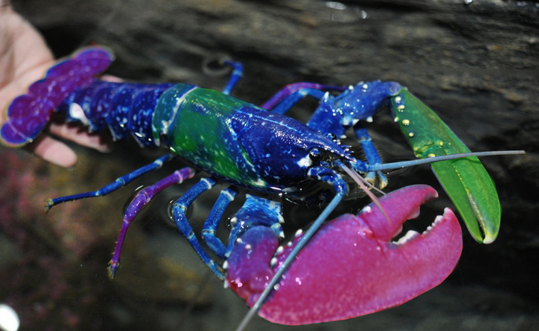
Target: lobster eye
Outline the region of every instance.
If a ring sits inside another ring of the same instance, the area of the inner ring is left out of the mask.
[[[322,157],[322,152],[317,148],[313,148],[309,151],[309,155],[313,163],[317,163],[321,161]]]
[[[327,134],[326,137],[331,140],[335,142],[337,140],[337,136],[333,133],[331,133],[331,132]]]

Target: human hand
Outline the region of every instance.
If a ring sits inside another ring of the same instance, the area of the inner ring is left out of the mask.
[[[0,125],[6,121],[6,109],[12,99],[26,92],[27,88],[34,82],[44,77],[46,70],[55,64],[54,57],[40,34],[26,21],[11,8],[8,1],[0,0],[0,113]],[[73,167],[77,161],[77,157],[74,151],[65,144],[53,138],[49,134],[101,151],[108,151],[111,147],[101,136],[90,134],[79,127],[66,124],[51,123],[44,132],[25,148],[40,158],[63,167]]]

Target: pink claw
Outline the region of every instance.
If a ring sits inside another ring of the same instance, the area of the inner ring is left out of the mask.
[[[396,243],[390,240],[401,232],[403,222],[419,215],[419,206],[437,197],[437,191],[423,184],[402,188],[379,199],[391,223],[371,204],[364,208],[357,216],[346,214],[324,225],[301,252],[281,281],[278,288],[266,302],[259,313],[264,318],[275,323],[294,325],[317,323],[347,319],[383,310],[402,304],[440,284],[454,269],[460,257],[462,249],[461,229],[457,219],[451,210],[446,208],[443,216],[438,216],[431,227],[422,234],[411,231]],[[262,291],[261,281],[267,283],[293,248],[288,247],[277,257],[278,261],[273,271],[269,267],[269,257],[265,257],[268,266],[259,270],[248,269],[249,274],[245,273],[247,266],[229,264],[227,280],[231,287],[252,306]],[[262,242],[250,242],[249,260],[258,253],[267,255],[267,249],[276,250],[277,238],[270,238],[269,233],[262,239],[259,233],[254,237]],[[234,249],[229,260],[233,261],[233,254],[245,254],[245,245],[238,250]],[[250,231],[242,237],[242,242],[249,242]],[[259,227],[260,232],[268,232]]]

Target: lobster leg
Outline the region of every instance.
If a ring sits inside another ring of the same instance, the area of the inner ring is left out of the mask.
[[[224,61],[224,65],[225,64],[232,67],[233,69],[230,78],[222,92],[225,94],[229,95],[242,77],[243,75],[243,66],[240,62],[228,61]]]
[[[302,89],[314,89],[324,91],[331,91],[329,90],[341,91],[345,90],[345,87],[337,86],[324,85],[315,83],[307,82],[299,82],[297,83],[289,84],[283,87],[277,92],[267,101],[261,105],[261,108],[269,110],[272,110],[278,105],[293,94],[297,92]],[[297,95],[290,98],[295,99],[297,98],[296,103],[304,96],[301,96],[301,91]],[[292,104],[290,107],[294,106]]]
[[[367,206],[357,215],[346,214],[325,224],[299,254],[292,265],[279,282],[279,286],[266,301],[259,314],[272,322],[291,325],[307,324],[348,319],[397,306],[437,286],[451,273],[459,259],[462,248],[461,230],[458,221],[450,209],[446,209],[443,216],[438,216],[431,227],[422,234],[409,232],[397,242],[392,242],[392,238],[399,234],[405,221],[419,216],[419,205],[437,197],[436,191],[425,185],[414,185],[392,192],[381,198],[380,201],[392,222],[388,223],[379,210],[371,204]],[[230,287],[246,300],[249,306],[253,305],[273,274],[278,271],[302,238],[295,239],[292,247],[277,250],[276,263],[272,263],[272,257],[278,244],[275,234],[265,227],[259,226],[251,229],[244,234],[230,255],[227,278]],[[256,259],[258,268],[254,270],[247,267]]]
[[[186,179],[192,178],[195,173],[193,169],[187,167],[179,170],[161,180],[155,184],[147,187],[139,191],[128,206],[124,215],[122,226],[112,258],[109,264],[109,277],[113,280],[120,262],[120,258],[122,246],[129,227],[134,219],[139,213],[153,198],[157,194],[171,185],[182,183]]]
[[[308,96],[312,97],[320,101],[325,95],[325,91],[312,88],[303,88],[293,93],[285,99],[275,107],[270,110],[273,112],[279,114],[284,114],[287,112],[296,104],[302,99]]]
[[[221,191],[219,196],[202,228],[202,237],[207,246],[217,255],[222,259],[225,259],[226,253],[226,248],[222,241],[215,235],[225,210],[230,203],[235,199],[237,192],[230,188]]]
[[[208,217],[204,224],[202,232],[202,236],[209,249],[222,259],[226,260],[234,246],[238,238],[250,227],[261,224],[270,228],[278,236],[283,236],[281,225],[284,221],[281,215],[280,203],[247,194],[245,203],[231,220],[231,230],[227,248],[215,234],[217,229],[223,216],[225,209],[238,193],[229,187],[221,192]],[[212,188],[215,184],[214,180],[205,178],[189,190],[173,204],[173,214],[174,220],[179,230],[187,239],[202,260],[220,279],[224,280],[224,276],[222,268],[206,253],[195,235],[192,227],[188,221],[185,213],[191,203],[204,192]],[[226,270],[226,261],[223,267]]]
[[[86,198],[103,196],[117,190],[126,185],[135,179],[149,172],[160,168],[165,163],[173,159],[175,155],[171,154],[166,154],[151,163],[136,170],[126,175],[117,178],[114,182],[107,185],[98,190],[84,193],[49,199],[46,200],[45,212],[46,212],[55,205],[66,202]]]
[[[178,199],[174,203],[172,207],[172,213],[175,224],[180,232],[188,241],[195,251],[199,256],[204,264],[209,267],[219,279],[224,280],[224,273],[222,267],[215,262],[213,258],[208,255],[197,238],[192,227],[187,218],[186,211],[193,202],[196,199],[203,193],[209,190],[216,185],[216,181],[210,178],[202,178],[199,183],[193,186]],[[217,218],[216,223],[220,219],[228,202],[225,202],[224,209],[220,203],[210,212],[209,219]],[[217,249],[219,251],[220,250],[219,245],[216,245]],[[218,200],[220,200],[223,195],[222,194]]]
[[[360,121],[354,125],[354,131],[357,138],[360,143],[363,150],[367,159],[368,164],[374,166],[378,165],[382,163],[382,161],[378,153],[366,128],[364,128]],[[376,179],[377,175],[380,181],[379,186],[381,188],[385,188],[388,184],[388,180],[385,174],[380,171],[374,172],[368,172],[365,178],[368,182],[375,183]]]

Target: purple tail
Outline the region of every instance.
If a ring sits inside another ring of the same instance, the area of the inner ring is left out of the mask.
[[[1,143],[11,147],[20,147],[33,141],[48,123],[52,115],[63,100],[76,89],[87,87],[95,80],[97,75],[105,71],[113,59],[113,55],[101,47],[88,47],[76,53],[72,57],[57,64],[49,69],[44,79],[37,81],[30,86],[26,94],[19,96],[12,101],[7,109],[7,120],[3,125],[0,132]]]

